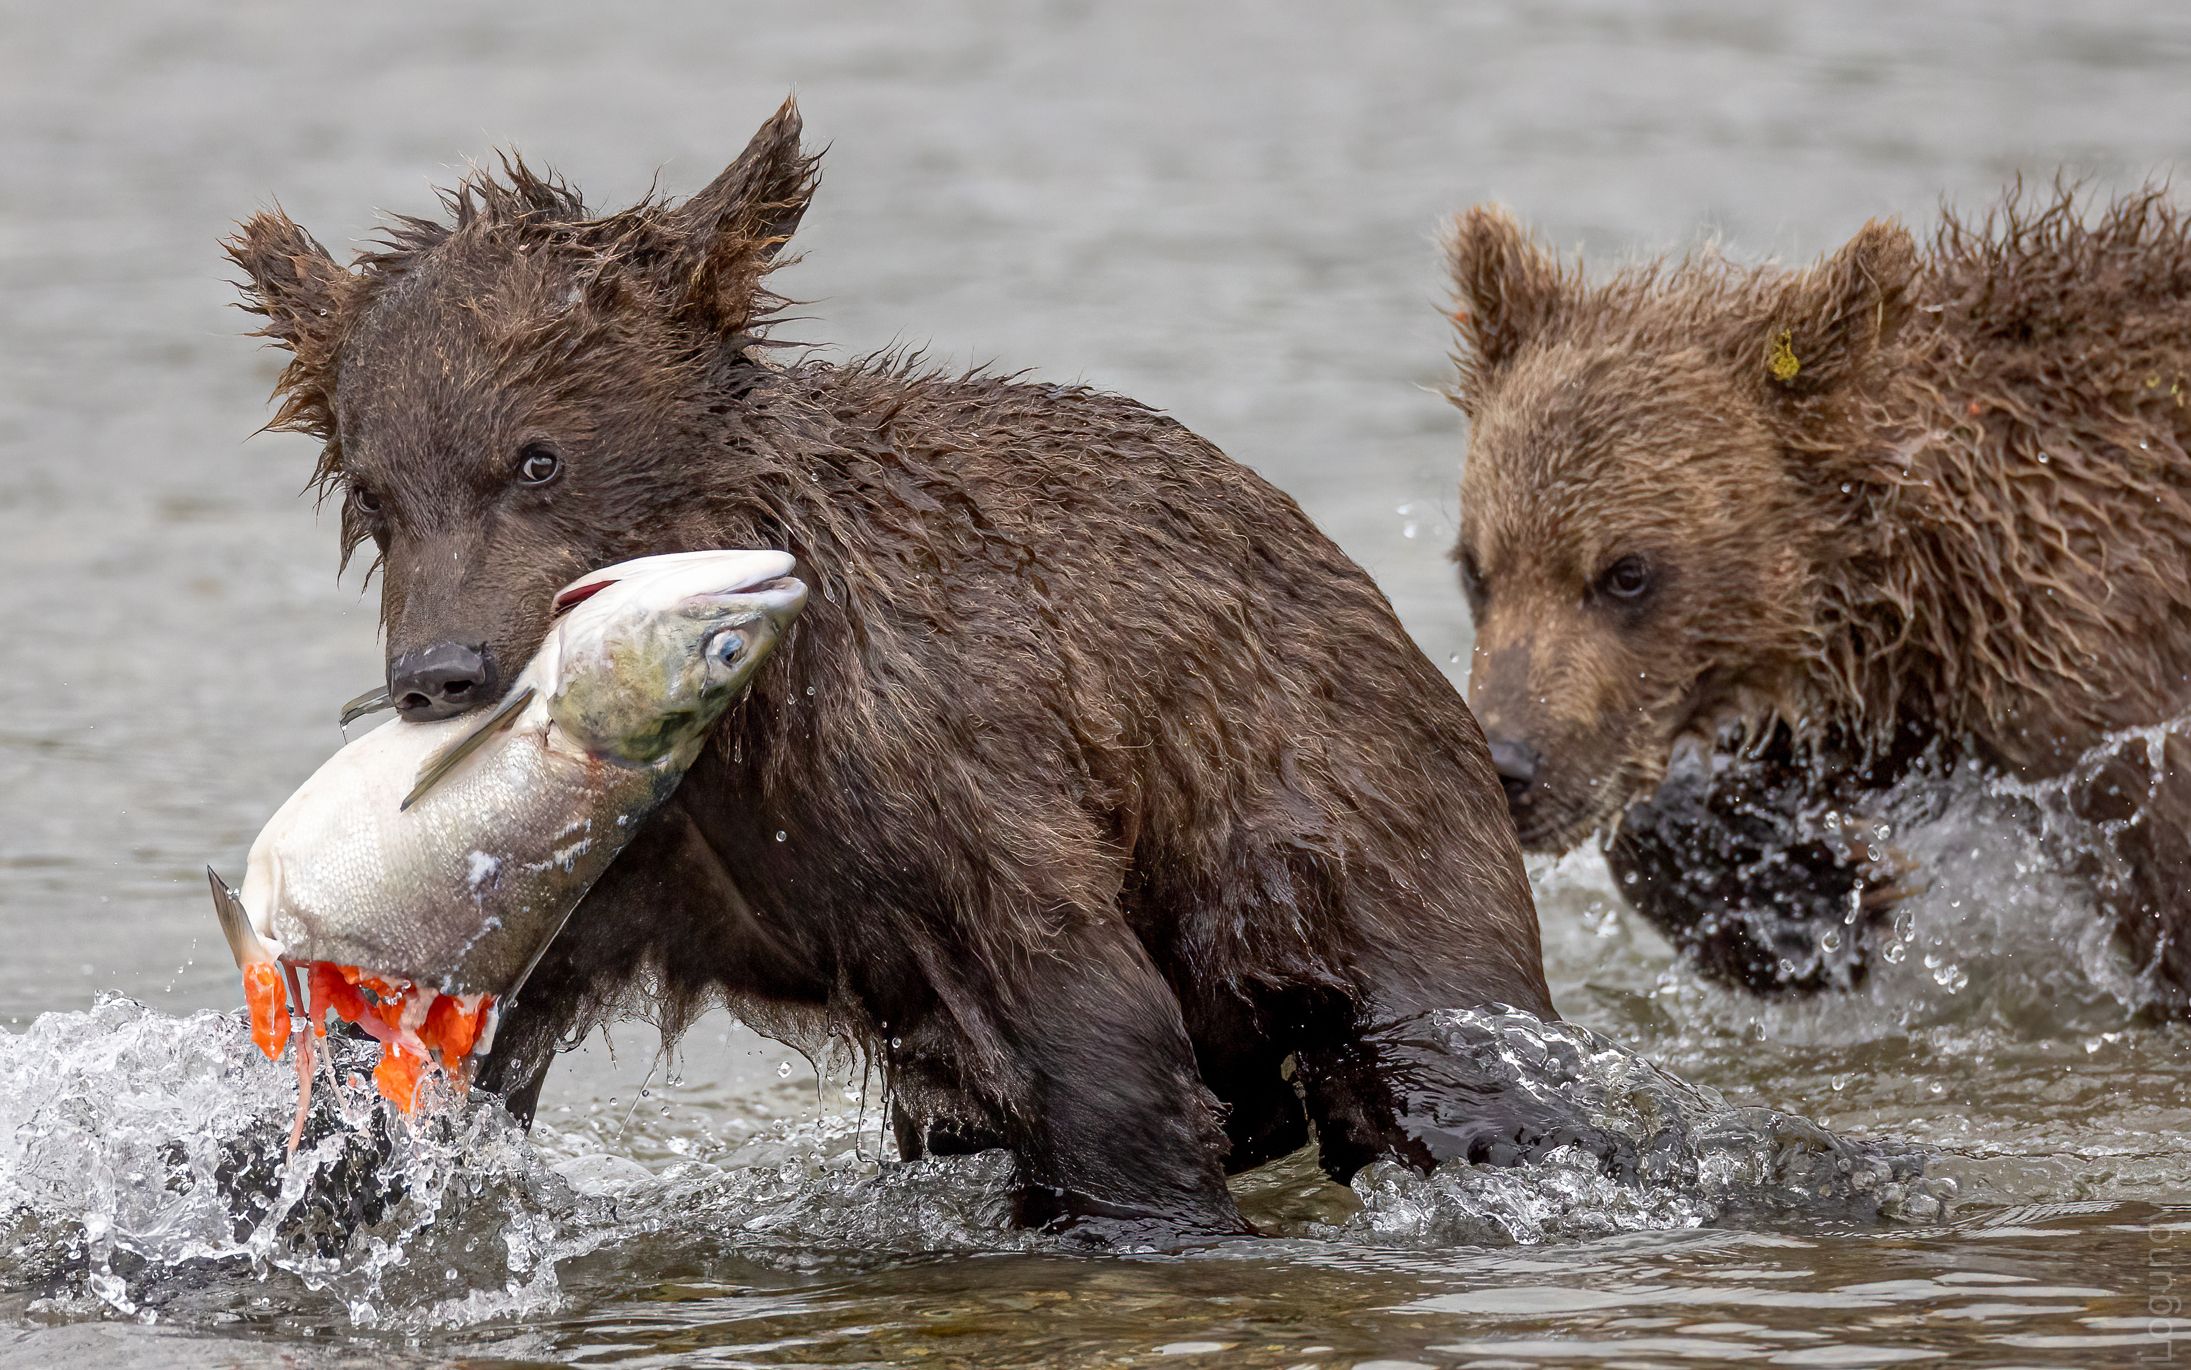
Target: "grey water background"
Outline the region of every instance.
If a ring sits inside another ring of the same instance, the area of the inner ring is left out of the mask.
[[[203,902],[202,864],[236,865],[264,816],[336,744],[332,708],[380,673],[371,596],[335,577],[334,526],[298,494],[313,455],[302,438],[254,435],[279,359],[247,339],[215,240],[252,209],[278,201],[340,253],[371,234],[375,210],[422,213],[469,158],[512,144],[566,173],[602,206],[702,185],[794,87],[827,167],[784,288],[811,303],[796,335],[852,355],[898,344],[1123,391],[1172,413],[1289,492],[1382,583],[1424,649],[1460,681],[1469,625],[1446,563],[1463,426],[1437,393],[1449,376],[1435,229],[1444,214],[1495,197],[1599,264],[1718,238],[1731,253],[1811,259],[1876,214],[1928,221],[1941,198],[1982,207],[2008,178],[2070,168],[2105,193],[2172,170],[2191,150],[2191,11],[2165,4],[1015,4],[353,6],[0,3],[0,1030],[121,990],[165,1014],[235,1004],[236,984]],[[1912,961],[1849,1000],[1764,1007],[1703,990],[1618,911],[1588,855],[1536,869],[1555,987],[1565,1011],[1708,1084],[1862,1132],[1904,1134],[1981,1159],[2001,1201],[1958,1226],[1836,1235],[1630,1234],[1594,1243],[1223,1264],[907,1262],[875,1272],[720,1282],[690,1253],[630,1257],[548,1321],[521,1354],[635,1360],[697,1350],[726,1363],[1124,1363],[1168,1354],[1261,1364],[1655,1362],[1763,1357],[1793,1364],[1878,1364],[1950,1354],[1998,1363],[2112,1364],[2171,1349],[2158,1279],[2191,1280],[2186,1035],[2132,1020],[2077,896],[1979,806],[1928,840],[1939,874]],[[641,1028],[559,1070],[547,1116],[570,1136],[649,1164],[754,1118],[795,1116],[817,1092],[784,1051],[711,1021],[666,1076]],[[90,1354],[154,1364],[235,1350],[134,1325],[0,1319],[0,1360]]]

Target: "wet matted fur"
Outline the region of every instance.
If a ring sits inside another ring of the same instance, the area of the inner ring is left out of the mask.
[[[1533,906],[1480,731],[1372,584],[1284,495],[1175,423],[1123,397],[990,374],[943,375],[901,359],[775,364],[763,352],[776,300],[763,285],[816,185],[788,102],[720,178],[690,199],[596,214],[567,186],[512,159],[447,194],[442,219],[398,219],[381,247],[346,268],[279,212],[255,216],[229,245],[266,335],[290,351],[276,423],[322,440],[321,482],[344,502],[345,549],[372,544],[390,659],[428,643],[465,643],[514,668],[541,640],[553,589],[589,566],[685,547],[786,547],[814,586],[808,609],[667,810],[590,895],[526,989],[486,1072],[527,1107],[553,1047],[613,1013],[641,1009],[673,1028],[723,1000],[761,1023],[851,1034],[883,1063],[906,1152],[1011,1145],[1028,1180],[1028,1216],[1240,1231],[1222,1174],[1301,1146],[1313,1117],[1327,1166],[1343,1176],[1379,1154],[1426,1164],[1451,1150],[1453,1109],[1502,1127],[1494,1101],[1421,1094],[1437,1067],[1391,1059],[1392,1026],[1431,1008],[1504,1002],[1549,1015]],[[511,479],[525,453],[561,463],[546,485]]]

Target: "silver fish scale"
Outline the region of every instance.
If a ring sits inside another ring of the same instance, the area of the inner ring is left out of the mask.
[[[272,928],[291,959],[325,960],[432,985],[448,993],[503,991],[514,984],[648,815],[676,788],[684,767],[675,760],[641,768],[601,761],[550,743],[551,727],[537,705],[521,715],[510,735],[477,752],[404,812],[396,789],[371,786],[356,805],[312,805],[284,831],[272,854],[280,861],[282,897]]]

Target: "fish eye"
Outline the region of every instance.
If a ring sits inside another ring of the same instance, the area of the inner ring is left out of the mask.
[[[713,645],[712,653],[716,661],[725,666],[734,665],[743,655],[747,646],[744,634],[736,631],[729,631],[718,636]]]
[[[1614,599],[1633,602],[1641,599],[1649,593],[1653,585],[1652,568],[1642,556],[1628,555],[1617,560],[1602,573],[1597,582],[1600,592]]]
[[[535,486],[544,485],[554,480],[562,470],[562,460],[553,450],[541,443],[529,443],[520,450],[516,469],[518,478],[522,483]]]

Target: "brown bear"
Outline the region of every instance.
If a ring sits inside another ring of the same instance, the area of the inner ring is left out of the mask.
[[[1456,557],[1478,629],[1469,682],[1525,848],[1556,852],[1603,831],[1615,874],[1641,910],[1714,975],[1760,988],[1846,983],[1859,974],[1905,872],[1860,821],[1890,786],[1919,787],[1956,766],[2056,789],[2078,835],[2072,846],[2160,1004],[2191,1006],[2191,734],[2124,735],[2183,717],[2191,699],[2191,229],[2161,191],[2146,190],[2089,217],[2061,186],[2036,202],[2018,187],[1978,223],[1949,216],[1922,249],[1900,224],[1876,221],[1807,271],[1735,265],[1713,254],[1632,267],[1593,284],[1543,250],[1502,210],[1480,206],[1455,220],[1448,242],[1460,343],[1457,401],[1470,422]]]
[[[721,176],[688,200],[597,213],[569,186],[511,159],[444,194],[445,219],[401,218],[349,268],[279,212],[257,214],[228,245],[267,336],[290,352],[274,424],[321,440],[320,484],[340,499],[346,552],[369,544],[379,567],[391,693],[410,717],[442,717],[494,699],[544,635],[553,590],[584,569],[643,554],[717,546],[787,548],[814,590],[805,614],[665,811],[590,894],[515,1003],[481,1078],[529,1111],[553,1050],[614,1012],[644,1010],[673,1030],[716,1001],[784,1034],[849,1033],[882,1064],[906,1155],[1008,1145],[1021,1161],[1025,1219],[1139,1234],[1244,1231],[1223,1177],[1316,1140],[1335,1177],[1376,1158],[1502,1157],[1540,1132],[1530,1099],[1501,1100],[1453,1063],[1428,1059],[1409,1023],[1430,1010],[1502,1003],[1550,1016],[1531,895],[1483,738],[1458,694],[1414,646],[1373,584],[1280,492],[1177,424],[1129,400],[1083,388],[981,374],[943,375],[891,356],[843,364],[771,358],[769,272],[807,207],[818,175],[788,101]]]

